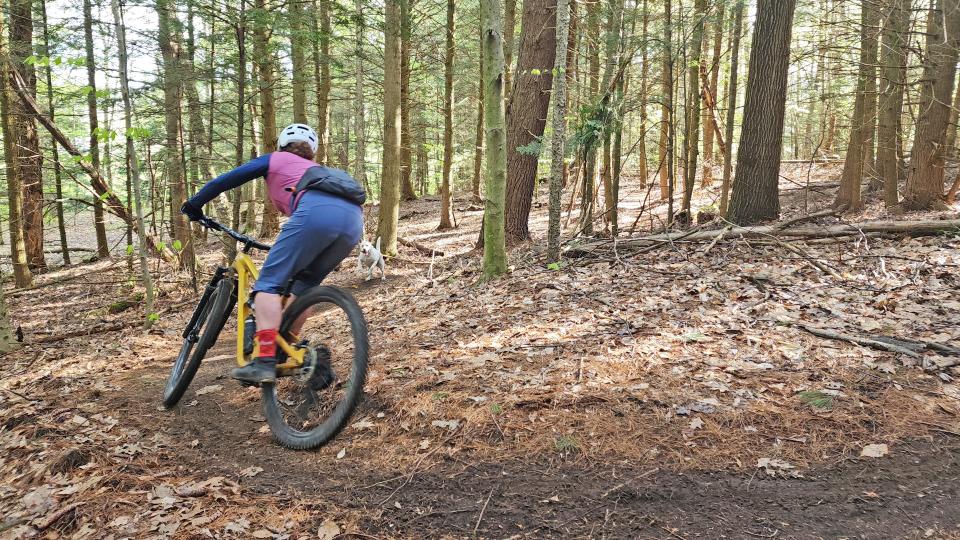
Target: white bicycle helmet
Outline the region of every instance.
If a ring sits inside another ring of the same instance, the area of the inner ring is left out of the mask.
[[[304,124],[294,123],[284,128],[280,133],[278,140],[278,147],[282,149],[288,144],[294,142],[307,142],[314,153],[318,148],[318,135],[311,127]]]

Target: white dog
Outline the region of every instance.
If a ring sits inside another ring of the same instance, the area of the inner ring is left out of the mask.
[[[361,272],[365,270],[369,273],[365,280],[366,282],[373,278],[374,268],[378,267],[381,273],[381,279],[385,281],[385,260],[380,250],[380,239],[378,236],[376,246],[364,239],[360,245],[360,250],[358,258],[358,268]]]

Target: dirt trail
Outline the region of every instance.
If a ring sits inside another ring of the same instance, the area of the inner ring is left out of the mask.
[[[960,404],[959,369],[932,372],[894,355],[816,338],[781,321],[793,318],[851,332],[881,332],[947,342],[956,341],[960,305],[951,295],[958,285],[957,237],[875,241],[809,249],[845,276],[838,281],[773,246],[721,242],[706,257],[698,246],[680,246],[642,257],[544,270],[534,245],[517,249],[511,276],[477,287],[478,261],[469,254],[481,213],[461,209],[459,231],[436,233],[437,201],[413,202],[401,218],[402,235],[447,252],[434,268],[429,257],[406,249],[388,268],[389,280],[365,283],[348,265],[331,280],[356,294],[370,322],[372,350],[367,394],[351,425],[326,447],[313,452],[292,452],[273,444],[262,415],[259,390],[241,388],[226,376],[232,364],[232,320],[175,411],[160,410],[160,395],[194,297],[186,276],[161,269],[160,321],[149,334],[139,329],[136,310],[112,313],[113,303],[136,294],[120,258],[74,269],[75,279],[9,299],[27,337],[28,349],[0,365],[1,448],[11,457],[0,458],[0,521],[26,514],[34,527],[54,510],[83,500],[85,505],[63,515],[53,528],[68,536],[84,530],[136,537],[249,536],[257,527],[276,538],[307,538],[329,518],[342,526],[347,538],[840,538],[960,538]],[[85,337],[29,346],[30,339],[126,322],[127,326],[103,339]],[[174,491],[220,477],[240,485],[190,496]],[[766,456],[796,466],[772,477],[755,465]],[[891,455],[877,459],[855,457],[869,443],[888,443]],[[218,256],[213,238],[202,268],[209,269]],[[52,503],[37,491],[54,492]]]
[[[194,385],[224,384],[226,394],[198,396],[196,405],[183,407],[172,413],[156,412],[156,394],[165,375],[158,370],[120,385],[132,391],[111,400],[144,430],[160,430],[175,447],[180,468],[200,475],[236,477],[242,469],[259,466],[265,471],[243,482],[252,492],[302,504],[332,504],[364,515],[363,532],[378,536],[530,537],[535,538],[931,538],[960,537],[960,444],[956,438],[941,437],[894,446],[892,457],[881,459],[855,458],[806,470],[799,478],[771,477],[761,470],[753,474],[693,471],[680,474],[659,468],[641,469],[629,463],[590,462],[575,455],[549,460],[533,455],[530,461],[478,462],[454,455],[420,468],[389,471],[358,460],[337,460],[328,448],[315,453],[291,452],[269,443],[268,435],[257,431],[263,424],[255,390],[238,390],[221,376],[230,364],[226,359],[204,365]],[[363,405],[368,411],[378,406],[375,399]],[[359,434],[346,432],[344,444]]]

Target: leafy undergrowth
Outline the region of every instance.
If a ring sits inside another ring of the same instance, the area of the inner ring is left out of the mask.
[[[373,346],[367,401],[346,431],[306,461],[397,476],[424,470],[439,461],[473,462],[566,463],[687,471],[756,471],[789,476],[813,464],[837,462],[883,445],[895,454],[901,442],[941,432],[960,433],[960,373],[931,352],[918,359],[818,338],[800,328],[800,323],[847,334],[896,336],[945,343],[960,343],[960,235],[919,238],[851,239],[805,245],[805,251],[838,274],[833,276],[775,243],[729,240],[714,245],[677,243],[652,252],[566,262],[558,269],[546,269],[539,245],[517,247],[511,274],[489,283],[479,283],[479,258],[469,251],[481,212],[462,207],[458,232],[433,233],[436,202],[413,203],[402,215],[402,235],[447,252],[435,261],[406,247],[388,269],[393,280],[356,291],[369,321]],[[86,537],[252,536],[256,538],[330,537],[363,530],[369,514],[329,497],[293,498],[253,489],[260,467],[243,467],[230,474],[210,473],[270,445],[260,417],[233,426],[248,446],[239,448],[205,427],[228,421],[230,406],[255,407],[256,393],[228,383],[193,393],[203,404],[175,412],[157,411],[163,381],[195,297],[187,277],[162,267],[157,325],[147,334],[140,328],[138,310],[115,307],[120,301],[140,302],[123,260],[115,259],[46,275],[40,283],[57,283],[7,297],[26,338],[23,349],[2,359],[0,490],[1,534]],[[354,288],[362,278],[344,269],[331,279]],[[174,422],[194,428],[196,439],[171,437]],[[294,463],[305,454],[272,449],[271,457]],[[219,258],[212,244],[204,258],[207,269]],[[90,328],[94,335],[57,339]]]

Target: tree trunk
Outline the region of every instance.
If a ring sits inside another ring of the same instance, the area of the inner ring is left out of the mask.
[[[529,238],[528,221],[536,178],[539,150],[530,148],[539,144],[545,128],[547,108],[549,104],[555,51],[555,10],[556,0],[526,0],[523,4],[520,44],[517,61],[516,78],[507,112],[507,151],[506,232],[514,240],[524,240]]]
[[[297,123],[308,123],[306,108],[306,95],[307,75],[305,50],[307,45],[307,41],[303,27],[304,15],[303,0],[291,0],[288,4],[288,17],[290,29],[292,84],[293,119]]]
[[[401,148],[401,200],[406,201],[415,200],[417,197],[412,184],[412,157],[410,119],[410,97],[409,92],[411,68],[410,64],[411,56],[412,8],[413,0],[400,0],[401,16]],[[445,122],[450,119],[450,115],[446,114]],[[441,224],[444,218],[441,213]],[[452,38],[448,34],[448,40]]]
[[[147,262],[146,230],[144,225],[139,167],[139,163],[134,145],[132,117],[133,111],[129,90],[126,40],[125,27],[119,5],[119,0],[112,0],[112,8],[115,24],[115,34],[118,44],[119,67],[121,94],[124,106],[124,122],[126,130],[126,148],[127,162],[133,197],[139,248],[139,259],[141,276],[145,290],[145,325],[149,327],[153,320],[153,303],[154,299],[152,279]]]
[[[723,166],[723,174],[721,190],[720,215],[727,217],[728,204],[732,170],[732,153],[738,86],[739,53],[743,24],[744,0],[738,0],[734,8],[734,21],[732,31],[731,59],[727,95],[728,105],[725,130],[727,144],[724,149]]]
[[[487,156],[484,222],[483,229],[483,275],[486,280],[507,272],[507,259],[505,247],[505,216],[504,212],[507,166],[507,145],[504,127],[505,115],[503,95],[504,76],[503,24],[501,20],[499,0],[480,0],[480,18],[482,33],[482,55],[484,59],[485,107],[484,105]]]
[[[317,131],[319,139],[316,161],[320,163],[325,163],[329,162],[330,134],[329,126],[331,81],[330,68],[330,42],[332,31],[330,9],[330,0],[316,0],[314,7],[314,28],[317,36],[313,41],[313,51],[314,69],[317,97]]]
[[[364,99],[364,47],[365,31],[363,9],[363,0],[355,0],[355,16],[357,25],[355,41],[355,69],[354,122],[355,136],[357,148],[355,158],[354,176],[364,187],[369,194],[370,190],[366,174],[365,106]]]
[[[869,3],[863,2],[861,12],[861,46],[859,71],[853,115],[850,122],[851,128],[839,190],[834,205],[838,210],[860,211],[863,207],[861,195],[861,182],[868,169],[868,147],[872,147],[874,118],[868,118],[872,108],[868,103],[873,99],[874,103],[872,113],[875,117],[875,93],[868,95],[868,80],[875,79],[876,46],[871,47],[870,42],[876,40],[871,29],[877,25],[878,13]]]
[[[11,93],[10,66],[2,65],[0,69],[0,124],[2,128],[8,201],[9,229],[11,256],[14,275],[14,283],[16,287],[29,287],[32,282],[32,273],[28,265],[24,235],[23,220],[23,192],[17,164],[19,151],[13,134],[16,128],[11,112],[13,99]],[[3,31],[4,13],[0,9],[0,58],[7,58],[7,39]]]
[[[710,186],[713,182],[713,168],[715,156],[714,149],[714,133],[717,128],[715,124],[715,109],[718,92],[718,85],[719,73],[722,50],[722,41],[724,30],[724,11],[722,6],[717,8],[717,14],[715,18],[713,48],[710,63],[705,62],[701,63],[701,82],[709,80],[709,83],[703,92],[702,106],[703,112],[702,116],[703,134],[703,159],[701,185]]]
[[[56,200],[55,204],[61,254],[64,266],[69,266],[71,262],[69,249],[67,241],[63,205],[62,178],[62,169],[59,157],[59,148],[54,140],[52,146],[52,152],[54,163],[55,189]],[[50,121],[55,121],[55,110],[53,98],[52,69],[52,64],[48,62],[46,71],[47,95]],[[45,56],[50,57],[49,33],[46,6],[46,2],[40,2],[43,29],[44,51]]]
[[[877,83],[878,39],[880,30],[881,18],[880,7],[889,0],[880,3],[870,2],[863,2],[862,9],[869,18],[862,32],[864,53],[863,58],[867,61],[864,70],[865,79],[864,94],[864,126],[863,131],[864,161],[863,174],[870,179],[870,191],[876,191],[882,186],[876,176],[875,150],[877,123],[878,100]]]
[[[595,102],[599,92],[600,82],[599,42],[600,10],[599,1],[587,3],[587,46],[589,61],[589,89],[588,102]],[[581,198],[580,222],[581,232],[586,235],[593,235],[594,208],[595,204],[594,193],[597,170],[597,151],[595,147],[586,148],[583,157],[584,168]]]
[[[516,23],[516,12],[517,0],[505,0],[504,4],[505,8],[503,33],[504,71],[505,80],[503,89],[505,102],[505,107],[509,107],[509,99],[512,94],[513,84],[513,63],[514,39]]]
[[[754,223],[763,220],[776,218],[780,212],[778,184],[792,24],[796,0],[759,0],[750,56],[742,130],[737,156],[737,167],[730,207],[730,220],[739,224]]]
[[[611,95],[606,98],[604,106],[610,111],[609,118],[609,125],[603,127],[602,162],[601,176],[604,189],[604,207],[603,220],[606,232],[617,229],[617,196],[614,191],[611,139],[616,123],[616,100]],[[615,71],[619,66],[620,61],[619,56],[623,11],[623,0],[608,0],[608,18],[605,39],[605,62],[603,80],[599,90],[603,96],[610,90]]]
[[[663,88],[665,96],[663,112],[664,116],[661,134],[663,143],[662,148],[661,160],[663,171],[661,178],[661,190],[666,193],[668,204],[668,220],[672,221],[674,201],[675,173],[674,169],[675,161],[675,126],[673,76],[674,76],[672,27],[672,0],[664,0],[664,27],[665,31],[664,46]]]
[[[879,104],[877,158],[877,174],[883,185],[885,206],[890,209],[899,203],[898,194],[900,159],[902,154],[901,129],[901,121],[903,105],[903,88],[906,78],[906,68],[907,52],[905,45],[905,36],[909,23],[909,14],[907,0],[889,0],[884,7],[882,41],[883,45],[881,85]]]
[[[381,191],[378,228],[378,235],[382,242],[381,247],[385,255],[394,257],[397,253],[397,235],[401,178],[401,154],[400,150],[401,122],[400,107],[401,73],[401,18],[398,2],[394,0],[386,0],[385,5],[384,59],[384,73],[383,152],[381,182]]]
[[[949,106],[953,93],[953,88],[960,43],[960,0],[936,0],[936,7],[929,12],[927,30],[927,36],[919,110],[903,204],[907,210],[925,210],[946,209],[943,199],[944,191],[944,166],[946,134],[949,117]]]
[[[446,41],[444,67],[445,78],[443,111],[444,119],[444,149],[441,190],[440,222],[437,230],[445,230],[453,227],[452,216],[452,165],[454,152],[453,143],[453,72],[455,49],[455,5],[454,0],[447,0],[447,16]],[[409,184],[409,166],[407,172],[407,184]],[[405,153],[409,157],[409,147]],[[412,185],[409,189],[412,193]]]
[[[695,0],[694,11],[694,26],[690,47],[690,55],[687,75],[689,88],[686,98],[686,110],[684,158],[684,190],[681,207],[681,213],[685,215],[687,220],[692,219],[691,204],[699,154],[700,104],[700,65],[703,45],[704,27],[704,20],[706,16],[707,0]]]
[[[483,157],[484,151],[484,87],[483,74],[484,72],[483,59],[482,53],[479,58],[479,71],[477,96],[477,113],[475,137],[474,170],[472,188],[473,198],[474,202],[479,204],[482,200],[480,187],[482,178]]]
[[[947,130],[946,143],[946,153],[947,157],[953,158],[957,157],[957,142],[958,124],[960,124],[960,87],[960,80],[960,78],[955,86],[953,104],[950,111],[949,122]]]
[[[245,162],[244,148],[246,119],[246,87],[247,69],[245,5],[245,0],[239,0],[236,14],[237,23],[234,27],[238,58],[235,66],[236,102],[235,148],[234,163],[237,168]],[[243,200],[243,195],[248,192],[242,189],[237,192],[233,202],[232,212],[233,216],[232,229],[241,230],[241,207]]]
[[[23,197],[23,208],[22,223],[28,264],[33,271],[44,272],[47,267],[44,255],[43,216],[42,155],[39,148],[39,139],[34,119],[19,100],[13,100],[10,112],[13,116],[14,130],[13,134],[17,148],[17,159],[16,164]],[[34,54],[32,37],[33,33],[32,0],[10,0],[9,50],[11,63],[26,83],[27,89],[31,96],[36,96],[36,77],[33,65],[26,63],[26,59]]]
[[[176,4],[171,0],[157,0],[156,5],[159,21],[159,31],[160,47],[163,59],[163,84],[166,140],[165,157],[165,167],[168,183],[176,208],[187,199],[187,193],[180,142],[180,118],[182,86],[180,56],[181,52],[180,37],[180,24],[176,14]],[[173,225],[174,239],[181,243],[180,261],[183,268],[192,268],[194,263],[194,254],[190,227],[185,217],[175,211],[170,217]]]
[[[548,262],[554,263],[560,260],[560,234],[561,196],[563,185],[565,146],[566,112],[567,105],[566,94],[566,78],[563,73],[567,63],[567,51],[570,14],[567,0],[558,0],[556,11],[556,49],[554,67],[554,72],[558,74],[553,83],[552,134],[548,229]]]
[[[265,155],[276,150],[277,135],[276,112],[276,102],[274,96],[276,58],[270,48],[268,31],[269,27],[265,18],[269,17],[264,0],[256,0],[255,5],[257,14],[255,18],[254,39],[254,61],[258,72],[260,101],[261,124],[262,131],[261,138],[261,155]],[[279,230],[279,213],[268,196],[263,196],[263,217],[259,234],[262,237],[272,237]]]
[[[649,74],[648,47],[643,45],[642,49],[640,87],[640,122],[639,129],[640,135],[637,148],[638,161],[639,187],[645,188],[649,180],[647,149],[646,141],[647,137],[647,120],[648,94],[649,90],[648,81]],[[642,26],[641,43],[647,44],[649,37],[648,32],[649,20],[648,1],[643,0],[642,7]]]

